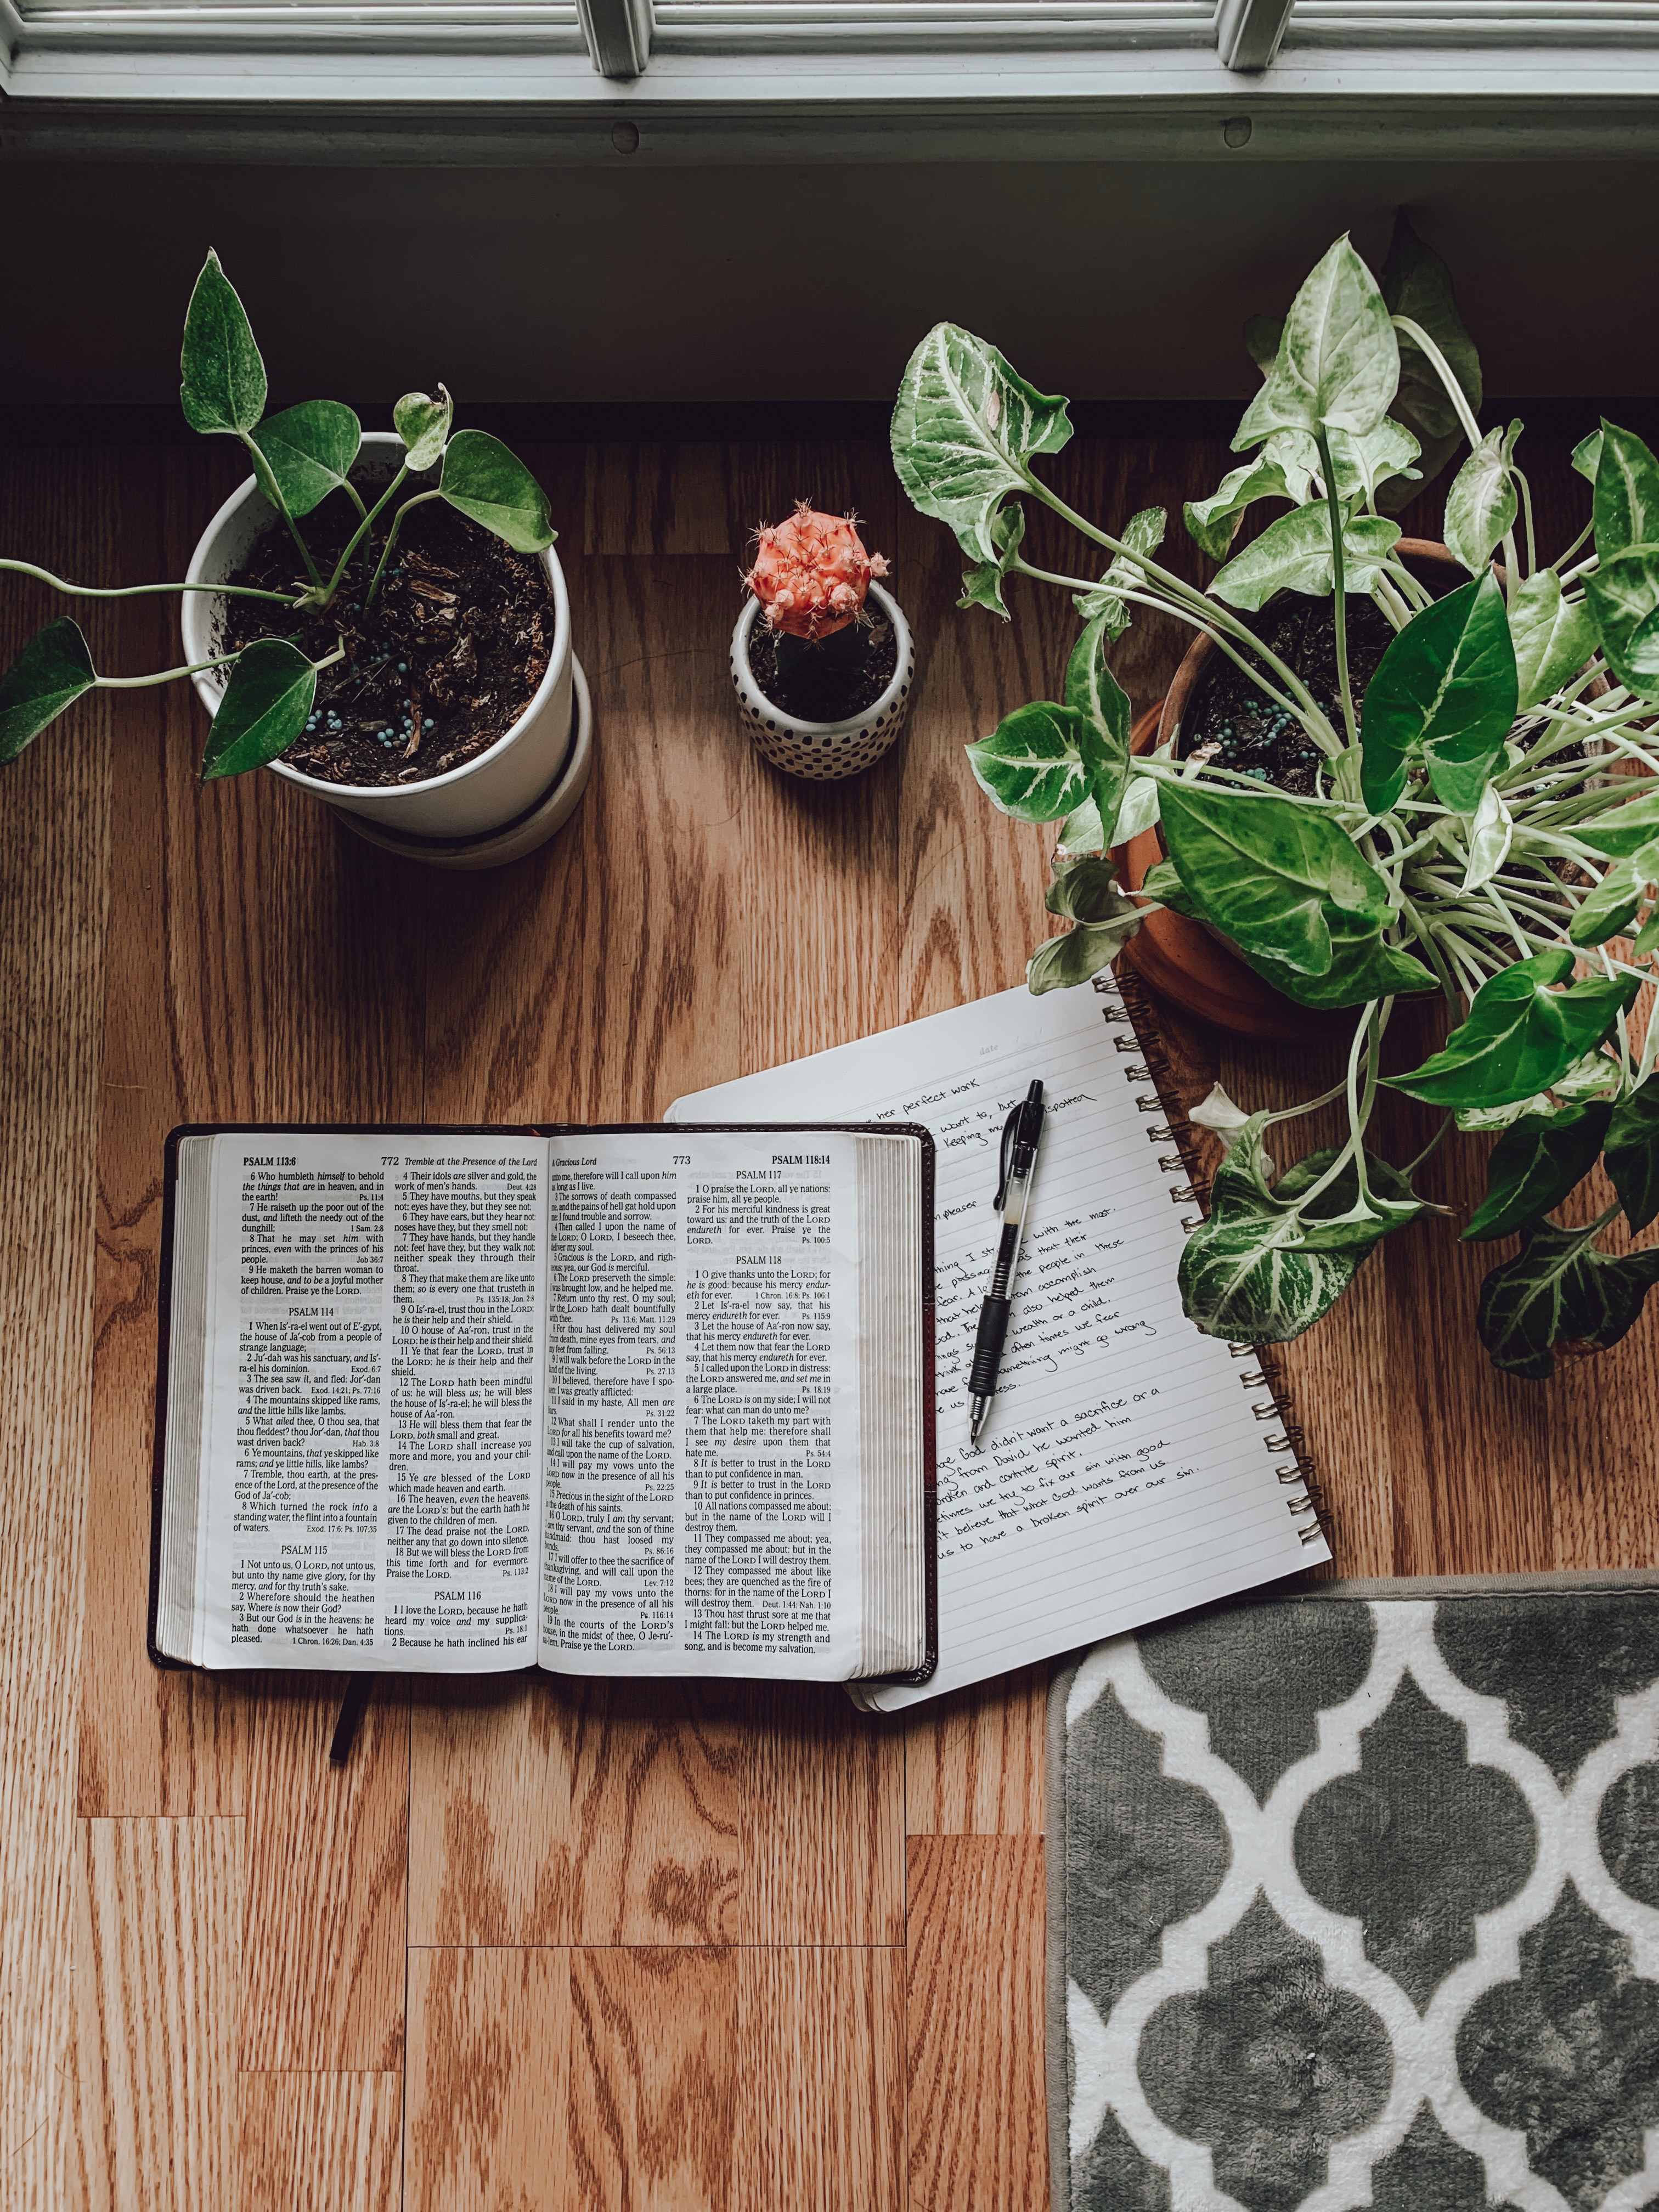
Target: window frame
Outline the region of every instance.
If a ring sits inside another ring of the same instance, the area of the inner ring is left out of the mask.
[[[124,155],[171,150],[244,159],[467,158],[520,161],[854,160],[1039,159],[1561,158],[1659,152],[1659,0],[459,0],[442,7],[382,0],[356,5],[97,3],[34,8],[0,0],[0,140],[10,152]]]

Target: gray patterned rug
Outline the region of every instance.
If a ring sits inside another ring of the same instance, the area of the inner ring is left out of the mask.
[[[1322,1585],[1290,1597],[1218,1608],[1097,1646],[1055,1681],[1049,1711],[1048,2088],[1056,2212],[1625,2212],[1659,2204],[1659,1577],[1604,1576]]]

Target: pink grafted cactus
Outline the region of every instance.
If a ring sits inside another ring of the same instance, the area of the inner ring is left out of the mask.
[[[761,602],[769,628],[800,639],[820,641],[843,630],[860,617],[871,579],[886,577],[889,565],[881,555],[867,555],[853,520],[821,513],[801,501],[793,516],[779,526],[760,527],[753,565],[742,580]]]

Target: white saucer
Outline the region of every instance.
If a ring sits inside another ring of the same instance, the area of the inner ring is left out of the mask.
[[[504,865],[523,857],[551,838],[564,825],[582,797],[592,769],[593,749],[593,720],[590,692],[581,664],[572,655],[572,740],[560,774],[544,797],[529,810],[502,826],[469,838],[445,840],[397,832],[362,817],[336,808],[337,816],[354,834],[380,848],[426,865],[450,870],[480,870]]]

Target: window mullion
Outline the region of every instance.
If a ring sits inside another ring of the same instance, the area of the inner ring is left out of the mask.
[[[647,65],[655,24],[652,0],[577,0],[578,11],[593,69],[605,77],[628,79],[643,75]]]
[[[1216,17],[1216,47],[1224,67],[1239,72],[1259,72],[1270,67],[1276,55],[1291,14],[1293,0],[1219,0]]]

